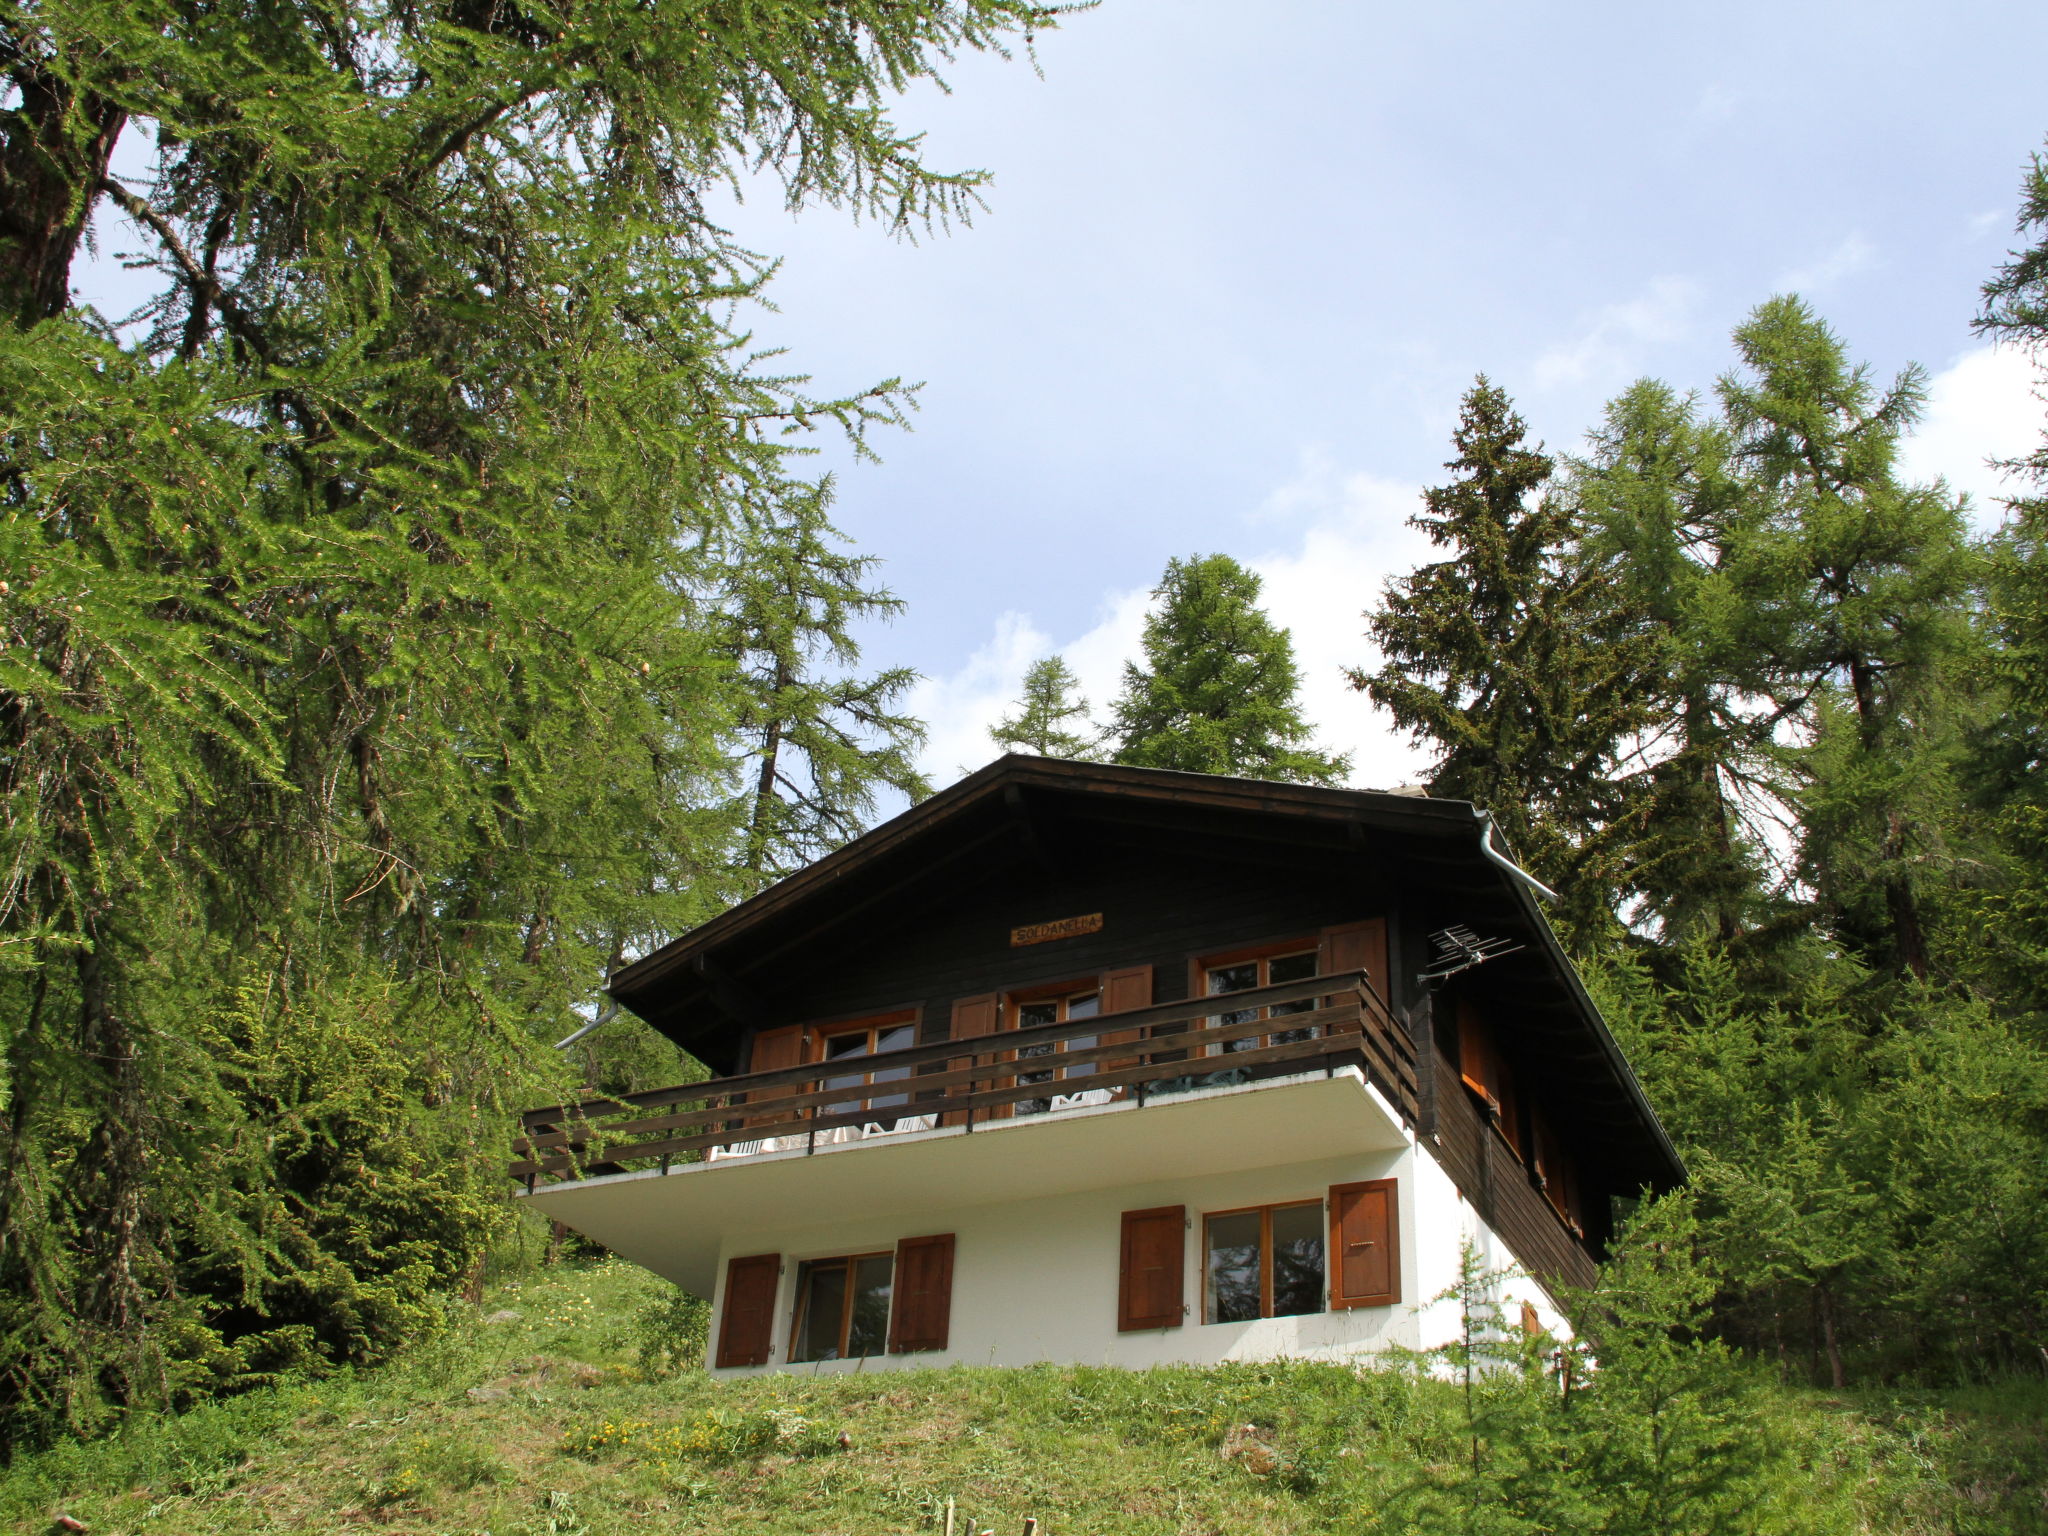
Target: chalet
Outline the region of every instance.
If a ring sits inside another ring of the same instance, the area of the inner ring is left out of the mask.
[[[1007,756],[617,974],[610,995],[711,1068],[710,1081],[527,1113],[512,1171],[530,1205],[715,1304],[709,1366],[722,1373],[1047,1361],[1126,1365],[1288,1357],[1340,1359],[1441,1342],[1456,1326],[1431,1300],[1455,1281],[1464,1244],[1499,1271],[1509,1317],[1559,1327],[1558,1296],[1591,1280],[1620,1201],[1682,1180],[1679,1160],[1541,912],[1539,887],[1499,849],[1484,815],[1465,802]]]

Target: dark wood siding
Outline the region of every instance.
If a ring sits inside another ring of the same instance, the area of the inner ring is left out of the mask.
[[[1183,1205],[1123,1212],[1120,1251],[1118,1330],[1127,1331],[1178,1326],[1183,1322],[1185,1233],[1186,1215]]]
[[[892,1354],[944,1350],[948,1342],[955,1236],[950,1234],[901,1239],[896,1250],[889,1349]]]
[[[1046,985],[1149,965],[1155,970],[1154,1002],[1185,998],[1190,957],[1274,939],[1314,938],[1325,928],[1370,918],[1386,910],[1385,895],[1360,881],[1355,870],[1337,874],[1310,866],[1295,870],[1154,852],[1139,867],[1116,859],[1107,869],[1054,879],[1014,866],[983,882],[890,906],[885,928],[849,923],[820,936],[812,953],[747,979],[757,990],[757,1027],[858,1015],[923,1002],[924,1040],[946,1039],[953,1002],[960,997]],[[1013,927],[1096,912],[1104,914],[1101,931],[1023,947],[1009,945]]]

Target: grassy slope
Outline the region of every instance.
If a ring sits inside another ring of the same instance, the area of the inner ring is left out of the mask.
[[[472,1311],[442,1340],[379,1372],[250,1394],[98,1445],[65,1448],[19,1462],[0,1486],[0,1523],[39,1532],[65,1511],[98,1533],[317,1532],[366,1528],[438,1536],[604,1536],[615,1531],[886,1534],[930,1530],[944,1498],[957,1498],[963,1533],[987,1526],[1007,1536],[1036,1515],[1048,1535],[1372,1531],[1389,1489],[1459,1452],[1456,1393],[1438,1383],[1312,1366],[1123,1372],[1096,1369],[966,1370],[712,1383],[697,1372],[649,1382],[634,1367],[634,1315],[654,1293],[653,1283],[625,1265],[566,1266],[497,1293],[485,1307],[518,1309],[520,1321],[487,1325]],[[1785,1394],[1785,1433],[1815,1446],[1809,1475],[1818,1494],[1857,1505],[1860,1529],[1904,1535],[2048,1531],[2042,1503],[2048,1472],[2042,1391],[2008,1388],[1848,1404]],[[1225,1456],[1240,1424],[1264,1426],[1252,1454]]]

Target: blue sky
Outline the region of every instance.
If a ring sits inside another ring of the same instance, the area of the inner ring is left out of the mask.
[[[1170,555],[1226,550],[1265,572],[1274,616],[1296,629],[1308,700],[1327,738],[1354,751],[1363,785],[1412,777],[1417,761],[1336,671],[1367,658],[1359,616],[1384,580],[1423,556],[1404,522],[1419,487],[1438,479],[1459,395],[1481,369],[1507,388],[1550,446],[1571,449],[1609,396],[1643,373],[1704,389],[1729,363],[1727,332],[1771,292],[1802,291],[1882,373],[1916,359],[1937,373],[1936,406],[1913,467],[1992,494],[1983,456],[2028,449],[2044,419],[2026,359],[1989,352],[1969,334],[1978,287],[2010,244],[2021,165],[2048,133],[2048,108],[2035,81],[2048,12],[2018,5],[1511,5],[1482,0],[1395,7],[1302,0],[1251,7],[1198,0],[1111,0],[1040,42],[1041,80],[1025,65],[975,59],[954,71],[952,97],[923,92],[902,106],[940,164],[993,171],[988,210],[968,229],[912,245],[816,210],[794,220],[757,201],[738,220],[747,238],[788,258],[762,329],[829,387],[895,374],[926,382],[914,433],[880,441],[884,462],[843,474],[839,518],[910,606],[899,622],[868,637],[870,660],[917,666],[940,779],[991,755],[985,732],[1034,654],[1066,650],[1102,704],[1134,644],[1145,593]]]
[[[909,608],[864,636],[870,664],[910,664],[926,676],[915,704],[933,726],[927,765],[941,783],[994,754],[985,734],[1034,656],[1063,650],[1104,705],[1168,556],[1224,550],[1265,574],[1270,611],[1296,632],[1307,703],[1327,741],[1353,751],[1360,785],[1413,778],[1419,761],[1337,672],[1369,658],[1359,615],[1385,580],[1426,556],[1404,521],[1421,486],[1439,479],[1459,395],[1481,369],[1509,390],[1550,447],[1571,450],[1607,398],[1643,373],[1704,389],[1729,363],[1727,333],[1757,301],[1789,288],[1806,294],[1880,373],[1918,359],[1937,374],[1932,419],[1913,449],[1915,470],[1995,495],[1983,457],[2031,448],[2044,419],[2027,359],[1991,351],[1969,334],[1978,288],[2009,245],[2022,162],[2048,135],[2048,106],[2036,85],[2048,11],[2013,4],[1514,5],[1473,0],[1395,7],[1321,1],[1110,0],[1039,41],[1042,79],[1024,61],[964,60],[951,96],[924,89],[900,105],[940,166],[991,170],[988,208],[970,228],[912,243],[822,209],[793,218],[762,197],[733,214],[745,239],[787,259],[757,333],[829,390],[896,375],[926,383],[913,432],[880,437],[881,464],[844,468],[838,519]]]

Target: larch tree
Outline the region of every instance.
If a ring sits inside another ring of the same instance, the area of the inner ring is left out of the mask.
[[[1319,784],[1341,783],[1349,768],[1348,758],[1318,750],[1297,698],[1299,679],[1289,631],[1274,624],[1258,605],[1262,580],[1229,556],[1215,555],[1171,559],[1153,595],[1158,604],[1142,630],[1143,665],[1126,663],[1122,693],[1114,704],[1115,761],[1136,766]]]
[[[1015,712],[999,721],[989,732],[992,742],[1006,750],[1070,760],[1088,758],[1101,749],[1105,737],[1091,724],[1089,702],[1079,693],[1079,680],[1064,659],[1055,655],[1035,661],[1027,670]]]
[[[1728,566],[1760,504],[1736,465],[1727,429],[1692,396],[1644,379],[1610,402],[1583,458],[1567,460],[1564,493],[1575,505],[1586,561],[1618,584],[1623,606],[1642,617],[1641,676],[1627,681],[1628,692],[1646,703],[1636,755],[1643,773],[1615,850],[1621,891],[1666,943],[1702,938],[1732,943],[1758,920],[1767,882],[1764,855],[1781,786],[1770,746],[1774,719],[1756,706],[1762,683],[1743,639],[1756,594],[1737,588]]]
[[[1970,665],[1980,560],[1966,533],[1961,499],[1941,484],[1908,484],[1898,472],[1899,445],[1923,409],[1926,376],[1913,366],[1881,390],[1826,323],[1795,296],[1763,303],[1734,334],[1741,367],[1721,380],[1720,393],[1739,462],[1771,502],[1732,563],[1742,585],[1773,598],[1747,607],[1777,710],[1797,723],[1801,874],[1837,934],[1882,971],[1929,974],[1931,910],[1966,860],[1952,840],[1960,806],[1957,776],[1973,686]]]
[[[1516,854],[1567,898],[1563,916],[1576,927],[1595,928],[1608,918],[1620,876],[1613,864],[1614,830],[1630,812],[1636,783],[1629,752],[1652,710],[1640,687],[1649,643],[1641,615],[1627,606],[1610,570],[1581,556],[1578,520],[1569,499],[1550,493],[1553,458],[1526,441],[1526,427],[1506,393],[1481,376],[1463,398],[1448,482],[1424,492],[1422,511],[1411,519],[1447,557],[1389,582],[1367,628],[1381,659],[1376,670],[1353,669],[1350,680],[1436,754],[1428,785],[1433,794],[1473,801],[1489,813]]]
[[[1988,921],[1983,925],[2008,990],[2038,1013],[2048,1013],[2048,878],[2048,434],[2040,446],[2015,466],[2026,489],[2010,501],[2008,518],[1991,543],[1987,565],[1988,600],[1985,626],[2000,705],[1980,731],[1968,789],[1988,814],[2004,854],[2004,879],[1983,898]],[[2038,365],[2048,365],[2048,158],[2036,153],[2023,176],[2018,231],[2024,241],[1984,286],[1978,331],[2031,353]]]
[[[872,823],[880,795],[892,791],[914,801],[931,792],[914,762],[925,728],[903,711],[903,699],[917,678],[910,668],[890,668],[867,677],[854,673],[861,654],[851,626],[896,615],[903,605],[886,589],[869,585],[875,558],[849,552],[828,519],[831,481],[788,485],[750,524],[729,557],[722,607],[722,643],[737,664],[738,718],[748,796],[743,864],[757,883],[780,878],[858,835]]]
[[[0,667],[0,1016],[8,1020],[0,1159],[0,1436],[40,1435],[321,1359],[371,1360],[437,1315],[431,1293],[471,1274],[498,1219],[484,1170],[500,1153],[498,1108],[517,1083],[571,1087],[546,1046],[615,961],[715,912],[744,832],[730,742],[743,695],[719,639],[717,552],[787,490],[791,432],[831,426],[856,436],[900,410],[892,387],[826,400],[760,368],[734,318],[769,270],[719,230],[707,201],[748,174],[778,178],[792,208],[829,203],[905,227],[945,223],[971,206],[979,176],[933,169],[887,103],[966,50],[1001,50],[1060,19],[1031,0],[794,0],[778,5],[346,4],[233,13],[37,0],[0,19]],[[131,328],[72,304],[73,268],[88,221],[109,205],[126,220],[159,294]],[[147,169],[115,172],[126,135]]]

